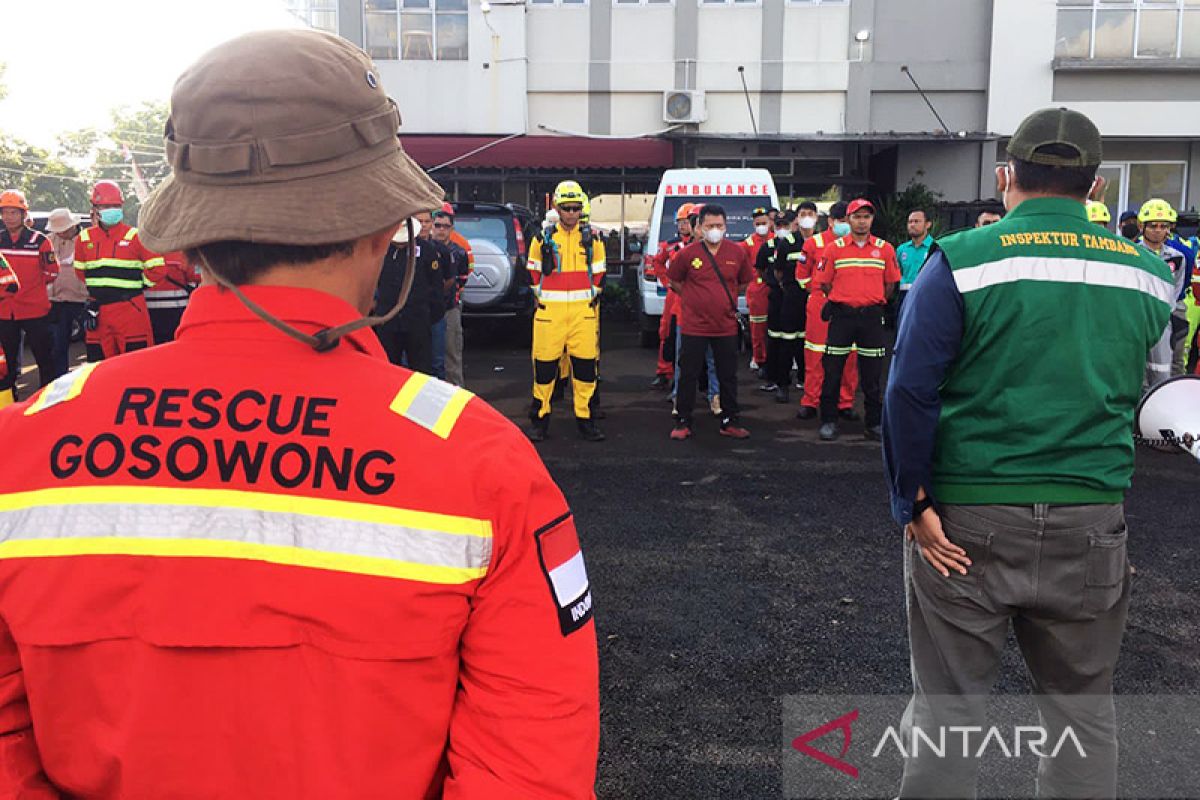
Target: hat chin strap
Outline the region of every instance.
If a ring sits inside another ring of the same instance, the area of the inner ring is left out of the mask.
[[[338,326],[322,329],[313,334],[308,334],[281,320],[252,300],[239,288],[211,267],[202,252],[197,251],[204,267],[218,285],[230,291],[253,313],[267,323],[290,337],[309,345],[318,352],[325,352],[337,346],[343,336],[365,327],[372,327],[384,324],[398,315],[406,303],[411,291],[415,276],[415,239],[412,218],[405,220],[409,241],[407,251],[405,275],[396,304],[385,314],[366,316]]]

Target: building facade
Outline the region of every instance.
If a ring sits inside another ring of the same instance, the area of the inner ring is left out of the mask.
[[[771,170],[782,197],[884,195],[917,180],[954,202],[993,198],[994,170],[1019,119],[1038,107],[1067,104],[1092,116],[1105,134],[1108,201],[1114,212],[1155,195],[1192,206],[1200,187],[1200,0],[589,0],[288,0],[309,23],[332,30],[369,51],[404,115],[404,144],[456,197],[534,203],[563,174],[576,175],[598,191],[652,191],[663,168],[674,166],[761,166]]]

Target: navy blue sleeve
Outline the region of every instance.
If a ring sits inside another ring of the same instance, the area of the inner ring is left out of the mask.
[[[883,410],[883,450],[893,518],[902,526],[911,521],[913,505],[919,486],[932,495],[932,462],[941,407],[939,388],[959,351],[963,330],[963,302],[943,251],[935,248],[929,255],[901,307],[896,345]]]

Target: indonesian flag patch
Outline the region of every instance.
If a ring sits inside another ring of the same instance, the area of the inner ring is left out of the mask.
[[[561,632],[565,636],[583,627],[592,618],[592,596],[582,553],[571,514],[569,512],[535,532],[540,566],[546,577],[557,613]]]

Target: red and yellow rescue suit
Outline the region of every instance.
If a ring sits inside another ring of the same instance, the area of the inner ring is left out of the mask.
[[[658,331],[660,340],[655,374],[669,379],[673,377],[676,358],[667,356],[675,353],[674,329],[677,325],[680,303],[678,294],[671,289],[667,268],[671,257],[692,242],[692,236],[678,236],[662,243],[652,260],[655,277],[666,290],[666,294]]]
[[[0,797],[179,798],[592,798],[598,742],[598,673],[590,590],[570,511],[535,452],[513,425],[467,391],[390,364],[370,329],[352,333],[322,354],[263,323],[228,292],[204,286],[194,293],[175,342],[78,369],[0,413],[0,435],[9,445],[0,494]],[[309,333],[359,318],[349,304],[313,290],[250,286],[244,292],[274,315]]]
[[[752,346],[752,358],[759,369],[765,369],[767,364],[767,344],[768,316],[770,300],[770,288],[764,280],[764,275],[756,269],[756,279],[746,288],[746,299],[748,308]],[[757,265],[759,252],[776,235],[772,232],[763,237],[754,232],[743,242],[749,251],[751,263]]]
[[[85,339],[88,361],[95,362],[122,353],[147,347],[153,343],[152,330],[143,291],[163,278],[165,258],[147,249],[141,242],[136,229],[123,222],[106,229],[98,225],[82,230],[76,243],[74,266],[79,277],[87,286],[90,299],[89,306],[98,305],[98,318],[94,326],[88,328]]]
[[[532,416],[536,421],[551,414],[551,397],[560,369],[560,360],[564,354],[570,359],[574,410],[577,419],[591,419],[590,401],[595,391],[599,353],[599,298],[605,277],[606,259],[603,242],[584,223],[568,231],[558,223],[533,240],[527,263],[530,280],[538,301],[533,323],[532,354],[534,371]]]
[[[795,272],[799,284],[808,289],[804,351],[805,365],[805,388],[800,405],[815,409],[819,408],[824,373],[823,361],[828,341],[829,323],[820,317],[827,297],[820,287],[810,282],[828,246],[835,238],[830,231],[815,234],[804,242]],[[858,380],[856,348],[852,348],[843,369],[838,406],[842,410],[853,409]]]

